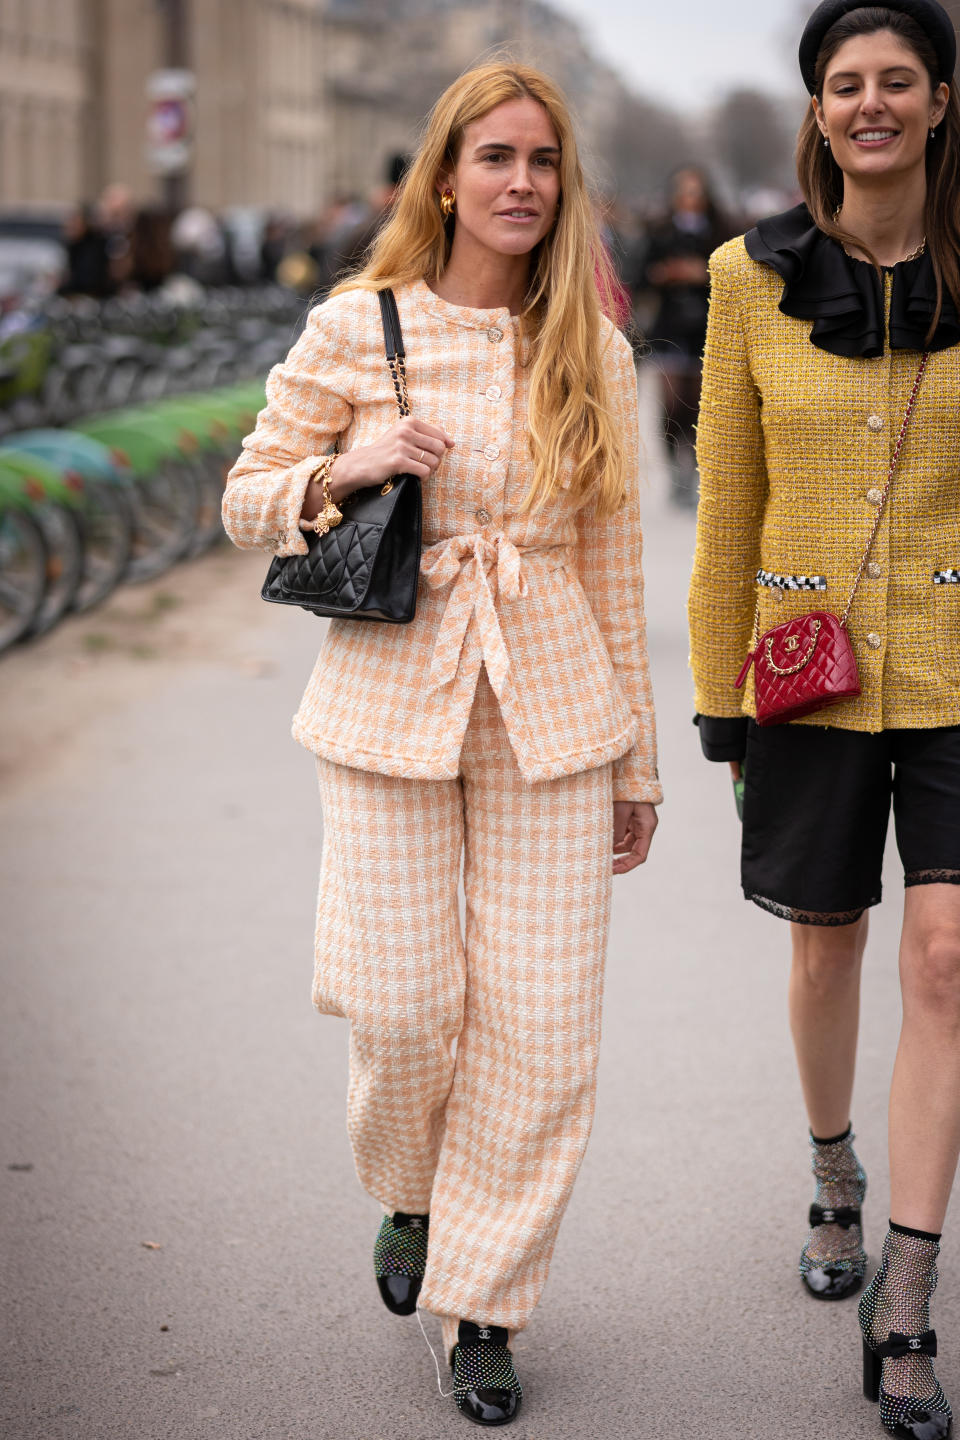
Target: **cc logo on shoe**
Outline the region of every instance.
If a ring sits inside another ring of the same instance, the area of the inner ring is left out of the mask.
[[[480,1329],[479,1334],[480,1338],[486,1340],[491,1338],[491,1331],[488,1329]]]
[[[823,1222],[828,1224],[835,1222],[835,1211],[831,1210],[824,1210],[822,1213]]]
[[[909,1339],[909,1348],[914,1351],[920,1350],[922,1343],[920,1339],[914,1338]]]

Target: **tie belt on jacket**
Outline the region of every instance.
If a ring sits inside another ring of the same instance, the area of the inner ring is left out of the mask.
[[[513,601],[528,593],[520,561],[528,555],[555,556],[557,569],[569,552],[569,546],[518,547],[501,532],[491,536],[479,532],[450,537],[425,549],[421,558],[421,572],[429,589],[437,590],[452,583],[436,641],[429,678],[431,690],[439,689],[454,679],[471,617],[476,614],[481,651],[493,689],[499,695],[502,690],[510,664],[494,601],[491,580],[502,600]]]

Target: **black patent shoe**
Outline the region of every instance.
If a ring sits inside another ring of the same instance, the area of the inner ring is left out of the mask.
[[[816,1299],[828,1301],[841,1300],[855,1295],[862,1288],[867,1257],[860,1246],[860,1254],[841,1265],[811,1265],[806,1254],[806,1246],[801,1261],[801,1280],[808,1292]],[[810,1206],[809,1221],[812,1230],[826,1224],[835,1224],[845,1231],[855,1225],[860,1229],[862,1221],[860,1207],[842,1207],[832,1210],[814,1204]]]
[[[415,1312],[426,1266],[429,1216],[395,1213],[384,1217],[374,1246],[374,1271],[381,1297],[387,1308],[396,1315],[407,1316]]]
[[[516,1374],[508,1344],[508,1331],[502,1327],[480,1326],[461,1319],[458,1331],[458,1340],[451,1357],[454,1379],[454,1397],[459,1410],[469,1419],[478,1425],[495,1426],[508,1424],[517,1416],[522,1399],[522,1388]]]
[[[879,1401],[880,1418],[886,1429],[901,1440],[946,1440],[952,1433],[952,1412],[939,1381],[935,1381],[934,1393],[922,1401],[911,1397],[891,1394],[882,1387],[883,1358],[904,1358],[914,1355],[926,1355],[933,1358],[937,1355],[936,1331],[929,1330],[920,1336],[908,1336],[892,1332],[884,1343],[875,1347],[863,1338],[863,1386],[865,1397],[875,1403]]]

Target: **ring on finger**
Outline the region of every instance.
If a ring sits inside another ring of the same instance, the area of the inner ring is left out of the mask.
[[[419,453],[418,462],[422,464],[424,462],[425,452],[422,448]]]

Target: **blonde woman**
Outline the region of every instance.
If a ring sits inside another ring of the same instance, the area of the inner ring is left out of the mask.
[[[373,1255],[381,1296],[395,1314],[422,1307],[440,1316],[459,1409],[478,1424],[507,1424],[522,1398],[508,1343],[534,1310],[587,1141],[593,1110],[611,879],[646,860],[660,797],[645,643],[636,488],[636,385],[630,346],[604,317],[595,277],[605,272],[566,102],[551,81],[531,68],[493,63],[463,75],[438,101],[395,207],[365,266],[312,312],[305,333],[268,381],[268,404],[229,479],[223,513],[234,543],[292,555],[327,498],[314,476],[335,443],[339,452],[325,481],[332,502],[403,471],[424,480],[424,550],[416,619],[408,626],[332,622],[295,722],[294,735],[317,755],[325,828],[316,938],[315,1005],[352,1022],[348,1127],[360,1182],[385,1210]],[[396,422],[375,291],[394,290],[405,340],[412,416]],[[467,904],[463,931],[456,902],[461,871]]]

